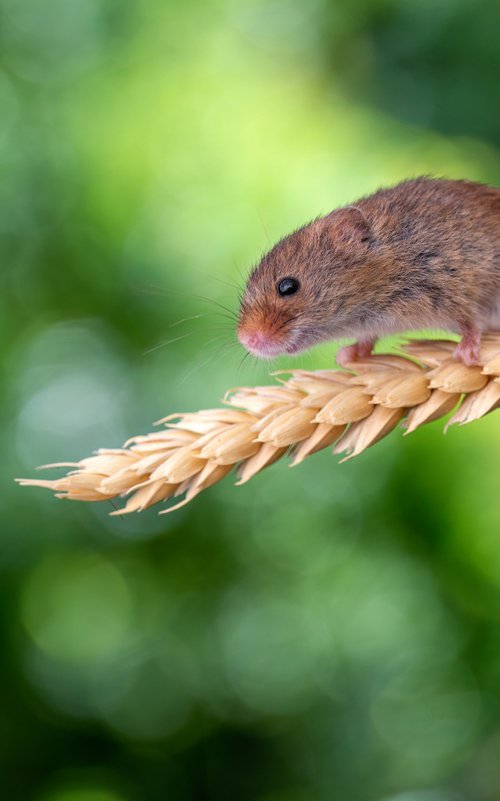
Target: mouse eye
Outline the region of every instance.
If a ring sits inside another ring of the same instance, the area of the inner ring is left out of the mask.
[[[278,292],[280,296],[286,296],[291,295],[298,291],[300,287],[300,283],[296,278],[287,277],[280,280],[277,285]]]

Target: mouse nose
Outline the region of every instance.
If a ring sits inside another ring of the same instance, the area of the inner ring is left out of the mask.
[[[257,331],[247,333],[245,332],[240,332],[239,335],[240,342],[247,348],[253,350],[258,350],[267,344],[268,342],[267,338],[261,332]]]

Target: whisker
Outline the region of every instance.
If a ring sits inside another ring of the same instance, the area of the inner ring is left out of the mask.
[[[278,326],[277,331],[281,330],[294,321],[298,318],[298,315],[295,315],[286,319]]]
[[[212,298],[194,293],[183,292],[168,288],[160,287],[156,285],[150,285],[149,287],[138,289],[141,293],[161,295],[168,297],[187,298],[191,300],[195,298],[204,302],[212,304],[220,308],[236,320],[238,319],[237,313],[220,302]]]
[[[235,290],[240,294],[243,288],[242,285],[237,283],[234,279],[229,278],[223,279],[218,276],[210,275],[211,279],[219,283],[229,287],[234,290]]]
[[[179,382],[179,386],[185,383],[190,376],[198,370],[199,370],[211,363],[226,349],[234,346],[235,343],[228,341],[222,343],[219,347],[215,349],[211,352],[206,360],[200,363],[199,359],[183,377]],[[217,339],[216,338],[205,344],[209,344]]]
[[[243,275],[242,271],[238,263],[237,263],[236,259],[233,258],[233,263],[238,273],[238,275],[241,281],[241,285],[240,289],[245,287],[247,283],[248,279],[248,274],[247,276]]]
[[[238,373],[242,368],[247,358],[251,355],[249,351],[246,351],[241,359],[237,369],[238,369]]]
[[[135,290],[143,294],[147,294],[169,296],[185,297],[184,298],[191,296],[187,293],[183,292],[171,288],[163,287],[153,284],[151,284],[146,287],[140,287]]]
[[[192,335],[193,331],[192,331],[166,341],[164,341],[144,351],[144,355],[147,355],[161,348],[183,339],[191,335]]]
[[[268,230],[267,227],[259,210],[256,210],[257,216],[259,220],[263,230],[268,242],[269,247],[273,244]]]
[[[202,318],[208,316],[209,312],[205,314],[197,314],[183,318],[169,325],[169,328],[172,328],[182,324],[189,321]]]
[[[208,298],[201,296],[194,296],[206,302],[212,303],[220,308],[230,315],[233,318],[237,320],[238,316],[234,310],[230,309],[223,304],[218,301],[214,299]]]

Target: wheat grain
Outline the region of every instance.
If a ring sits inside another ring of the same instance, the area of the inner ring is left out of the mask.
[[[127,498],[125,507],[110,514],[120,514],[143,510],[159,502],[183,496],[181,500],[163,511],[169,512],[182,506],[236,468],[237,484],[242,484],[289,452],[294,466],[315,452],[333,444],[335,454],[345,454],[344,460],[357,455],[391,432],[402,420],[407,433],[458,408],[448,424],[464,424],[476,420],[500,406],[500,333],[487,333],[482,337],[480,365],[467,367],[453,358],[455,343],[447,340],[411,341],[404,348],[405,355],[376,355],[352,364],[352,372],[332,370],[311,371],[290,370],[287,379],[275,373],[276,383],[268,386],[244,387],[229,391],[224,399],[225,407],[169,416],[159,421],[166,426],[163,430],[130,439],[122,449],[100,449],[95,455],[74,463],[61,463],[43,466],[73,468],[60,479],[17,479],[21,485],[46,487],[56,493],[56,497],[87,501],[107,500],[117,497]]]

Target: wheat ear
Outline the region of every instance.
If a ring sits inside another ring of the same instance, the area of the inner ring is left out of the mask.
[[[120,449],[100,449],[95,455],[74,463],[61,463],[43,466],[74,468],[59,480],[17,479],[21,485],[45,487],[55,492],[56,497],[87,501],[108,500],[119,496],[128,498],[124,508],[110,514],[120,514],[143,510],[156,503],[183,496],[181,500],[163,511],[168,512],[183,506],[205,489],[223,478],[235,467],[240,485],[289,452],[293,465],[297,465],[310,455],[330,445],[336,454],[346,454],[345,459],[356,456],[392,431],[402,420],[407,433],[458,408],[448,424],[465,424],[483,416],[500,406],[500,333],[487,333],[482,337],[480,365],[467,367],[452,357],[456,343],[447,340],[411,341],[404,348],[405,355],[376,355],[352,364],[352,372],[333,370],[310,371],[290,370],[286,380],[276,373],[276,383],[270,386],[244,387],[229,391],[224,399],[225,407],[169,416],[159,421],[166,427],[154,433],[133,437]]]

